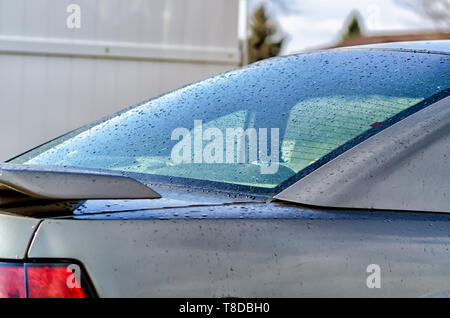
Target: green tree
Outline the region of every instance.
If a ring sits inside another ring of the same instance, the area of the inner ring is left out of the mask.
[[[276,26],[272,22],[267,14],[264,6],[260,6],[253,14],[250,27],[251,27],[251,34],[248,40],[248,62],[251,63],[270,57],[277,56],[280,52],[284,42],[284,38],[274,42],[274,38],[278,32]]]
[[[342,37],[342,41],[344,41],[347,39],[354,37],[361,36],[362,32],[361,24],[359,20],[359,14],[355,13],[353,13],[348,20],[349,21],[346,26],[343,33]]]

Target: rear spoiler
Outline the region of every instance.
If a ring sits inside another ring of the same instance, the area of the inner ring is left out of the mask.
[[[79,201],[91,199],[152,199],[161,198],[161,195],[152,189],[134,179],[124,176],[119,173],[105,172],[93,170],[45,166],[21,165],[2,163],[0,166],[0,207],[4,207],[12,204],[30,201]]]

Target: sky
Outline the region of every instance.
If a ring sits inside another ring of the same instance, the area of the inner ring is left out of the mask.
[[[366,34],[405,33],[410,33],[416,31],[437,31],[436,26],[431,20],[424,17],[419,10],[412,9],[408,6],[414,4],[418,0],[276,0],[248,0],[249,14],[262,3],[266,4],[268,11],[277,23],[287,39],[282,53],[287,54],[326,46],[337,42],[347,19],[354,10],[358,11],[363,20],[364,29]]]

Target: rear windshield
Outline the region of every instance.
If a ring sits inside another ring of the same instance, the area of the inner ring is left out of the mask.
[[[297,55],[271,59],[191,85],[136,106],[100,122],[55,140],[13,160],[18,163],[109,169],[176,178],[183,180],[199,180],[216,184],[247,186],[253,189],[273,189],[319,166],[350,145],[361,141],[399,118],[418,105],[426,105],[445,94],[450,85],[450,55],[377,50],[343,50]]]

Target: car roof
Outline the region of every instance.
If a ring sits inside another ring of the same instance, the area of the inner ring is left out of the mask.
[[[347,47],[343,47],[343,49],[364,49],[368,48],[381,49],[406,50],[423,51],[433,53],[437,53],[450,54],[450,40],[434,40],[430,41],[419,41],[399,42],[395,42],[372,44],[362,45]]]

